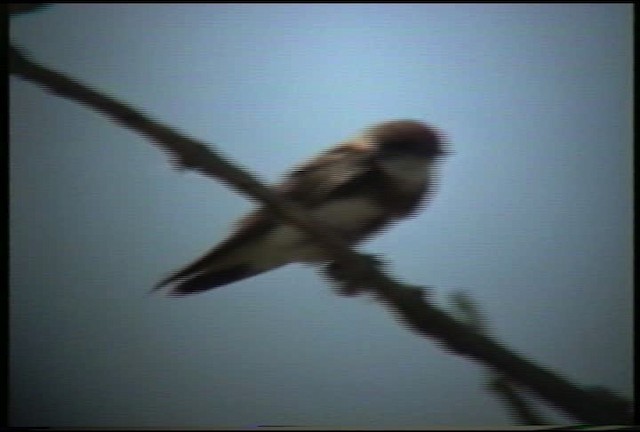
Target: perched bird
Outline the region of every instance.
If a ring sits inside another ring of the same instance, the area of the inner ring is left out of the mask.
[[[324,152],[293,170],[283,182],[273,188],[276,193],[304,208],[319,222],[351,244],[358,242],[391,223],[415,212],[432,193],[436,182],[436,162],[447,153],[443,139],[437,130],[420,122],[411,120],[393,120],[372,126],[359,135]],[[182,295],[200,292],[228,284],[295,262],[321,263],[329,261],[320,249],[297,228],[278,219],[267,208],[261,207],[242,218],[230,236],[194,262],[161,281],[155,288],[170,285],[170,295]]]

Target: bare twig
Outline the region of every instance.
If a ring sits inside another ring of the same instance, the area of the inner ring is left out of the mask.
[[[540,415],[523,396],[516,385],[499,371],[492,369],[488,375],[488,389],[493,392],[506,404],[508,409],[518,420],[520,425],[538,425],[551,424]],[[466,323],[477,332],[486,335],[490,335],[487,317],[481,310],[477,302],[468,294],[463,291],[459,291],[454,293],[449,297],[455,308],[453,316],[458,316],[462,321]]]
[[[408,325],[421,334],[435,338],[450,350],[482,362],[496,369],[509,378],[527,387],[551,403],[585,422],[597,424],[627,424],[631,422],[630,403],[623,398],[610,396],[602,399],[599,394],[581,389],[559,376],[508,350],[492,339],[476,332],[426,302],[420,289],[405,286],[394,281],[375,266],[371,265],[371,258],[352,252],[339,237],[316,226],[313,221],[298,207],[279,198],[252,176],[235,167],[205,145],[145,116],[141,113],[116,100],[29,60],[15,48],[10,47],[10,69],[11,73],[36,83],[59,95],[92,107],[119,123],[148,137],[164,151],[169,152],[171,156],[180,166],[198,171],[225,182],[240,192],[262,202],[279,217],[300,227],[321,247],[327,250],[335,262],[340,262],[352,284],[371,286],[379,298]]]

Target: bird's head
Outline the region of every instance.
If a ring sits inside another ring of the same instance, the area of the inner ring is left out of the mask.
[[[389,159],[399,157],[415,157],[428,161],[445,156],[451,152],[448,149],[443,135],[436,129],[421,122],[410,120],[393,120],[374,125],[364,131],[364,135],[368,141],[377,147],[381,158]]]

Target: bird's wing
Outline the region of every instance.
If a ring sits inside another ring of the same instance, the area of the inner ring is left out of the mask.
[[[275,187],[275,191],[287,199],[306,207],[314,207],[318,204],[323,203],[327,200],[342,195],[348,194],[348,190],[360,183],[363,178],[370,172],[373,166],[372,160],[375,149],[372,145],[362,140],[354,139],[324,152],[317,157],[298,167],[291,172],[283,182]]]

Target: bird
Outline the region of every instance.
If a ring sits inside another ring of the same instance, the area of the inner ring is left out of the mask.
[[[397,221],[413,215],[432,197],[438,178],[438,162],[449,153],[448,144],[440,130],[421,121],[404,119],[380,122],[366,128],[358,134],[322,152],[315,157],[293,168],[280,183],[273,186],[272,190],[281,197],[303,208],[319,223],[339,236],[350,246],[361,242]],[[241,218],[227,238],[190,264],[161,280],[153,289],[169,287],[168,295],[179,296],[199,293],[233,283],[295,262],[316,264],[330,262],[330,258],[298,228],[278,218],[263,205]]]

